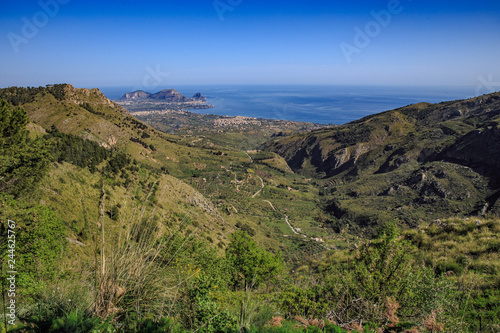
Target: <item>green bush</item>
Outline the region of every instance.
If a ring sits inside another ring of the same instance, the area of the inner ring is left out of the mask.
[[[453,261],[447,261],[443,262],[440,262],[436,265],[435,270],[436,274],[439,275],[446,273],[452,272],[457,275],[459,275],[463,272],[464,268],[458,263]]]
[[[351,260],[338,264],[332,264],[321,269],[321,280],[306,287],[300,287],[296,285],[289,286],[282,291],[279,296],[281,310],[289,317],[293,317],[297,315],[313,318],[331,318],[340,323],[347,323],[362,320],[374,327],[388,322],[388,309],[392,307],[397,309],[397,315],[406,320],[407,324],[414,327],[420,325],[424,318],[434,311],[450,305],[453,301],[449,293],[451,289],[444,279],[435,276],[433,270],[416,263],[413,258],[413,247],[404,240],[398,237],[399,232],[394,223],[389,223],[381,232],[379,238],[366,243],[357,250]]]
[[[218,285],[214,285],[212,279],[205,275],[200,275],[188,287],[184,296],[181,312],[185,328],[196,330],[200,332],[231,332],[236,331],[237,326],[236,319],[227,310],[221,309],[212,295]]]
[[[233,269],[233,284],[236,289],[242,283],[245,290],[251,289],[255,284],[255,286],[265,281],[270,281],[278,275],[283,270],[283,262],[279,253],[274,255],[259,247],[246,231],[236,231],[230,237],[230,243],[226,250],[226,257]]]
[[[41,290],[46,282],[53,280],[62,270],[60,259],[66,246],[66,228],[61,218],[47,206],[32,206],[14,201],[11,197],[2,196],[1,199],[4,209],[1,220],[1,237],[7,240],[8,220],[16,221],[14,230],[15,234],[15,267],[18,272],[17,281],[18,292],[22,294],[25,301],[32,300]],[[6,253],[6,243],[2,243],[2,253]]]

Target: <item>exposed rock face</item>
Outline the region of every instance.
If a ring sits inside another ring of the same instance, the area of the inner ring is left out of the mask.
[[[438,156],[438,158],[468,166],[478,171],[479,173],[489,175],[498,187],[500,184],[500,128],[491,126],[485,128],[472,131],[458,139],[454,144],[449,147]]]
[[[461,212],[471,214],[500,213],[500,92],[471,99],[447,102],[437,104],[421,103],[373,115],[336,127],[316,130],[306,134],[276,138],[265,144],[264,149],[281,155],[295,172],[325,180],[324,195],[332,195],[337,201],[326,209],[336,218],[353,222],[360,227],[368,219],[383,221],[387,218],[384,214],[395,216],[413,226],[419,218],[439,213],[447,216]]]
[[[150,94],[144,91],[140,90],[137,91],[125,94],[120,100],[135,100],[142,99],[146,98],[150,96]]]

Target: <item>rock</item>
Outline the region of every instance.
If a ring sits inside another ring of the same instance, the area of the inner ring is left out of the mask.
[[[427,179],[427,177],[425,173],[420,173],[408,180],[407,183],[409,185],[414,185],[419,184],[426,181]]]
[[[431,225],[435,224],[440,227],[442,227],[446,226],[446,223],[442,222],[440,219],[438,219],[434,220],[431,224]]]
[[[124,94],[120,99],[121,100],[136,100],[148,98],[151,94],[141,90],[140,90],[133,92]]]
[[[395,188],[392,186],[380,194],[382,196],[393,196],[396,192]]]
[[[192,100],[197,101],[201,101],[206,102],[207,100],[208,99],[204,96],[200,94],[202,93],[199,93],[199,92],[195,94],[192,98]]]
[[[480,215],[484,216],[486,213],[488,209],[489,205],[488,203],[485,203],[482,209],[481,210]]]
[[[171,102],[187,102],[192,100],[182,95],[181,93],[174,89],[165,89],[161,91],[151,95],[147,97],[149,98],[159,100],[161,100]]]

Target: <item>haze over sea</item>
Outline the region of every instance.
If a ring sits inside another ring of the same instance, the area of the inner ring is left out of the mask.
[[[372,114],[420,102],[438,103],[444,101],[475,97],[476,87],[398,87],[350,86],[276,85],[198,86],[188,86],[162,87],[150,89],[141,89],[153,93],[165,89],[173,88],[190,98],[198,91],[208,98],[208,103],[214,105],[214,108],[189,110],[198,113],[237,116],[244,116],[261,118],[311,122],[325,124],[343,124],[363,117]],[[110,100],[116,100],[126,93],[139,89],[127,87],[104,87],[100,89]]]

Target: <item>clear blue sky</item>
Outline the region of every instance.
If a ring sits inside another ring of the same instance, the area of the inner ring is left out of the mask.
[[[386,10],[392,1],[330,1],[192,0],[134,1],[52,0],[30,1],[0,0],[0,86],[36,86],[51,83],[70,83],[78,87],[133,86],[203,84],[335,84],[362,85],[477,85],[480,79],[500,81],[500,1],[458,1],[402,0],[390,16],[390,22],[377,23],[371,13]],[[370,36],[355,40],[356,30],[366,33],[367,23]]]

